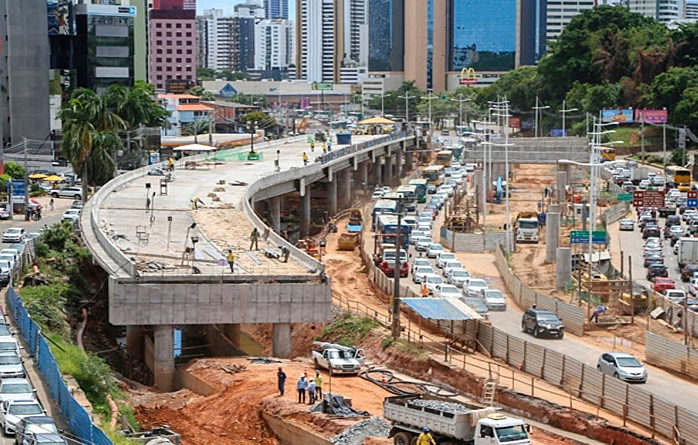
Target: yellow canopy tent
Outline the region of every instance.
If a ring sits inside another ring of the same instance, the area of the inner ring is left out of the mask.
[[[378,116],[377,116],[363,120],[359,122],[359,125],[390,125],[394,124],[394,122],[386,118]]]
[[[40,173],[36,173],[28,176],[29,179],[43,179],[47,177],[47,175]]]
[[[57,182],[64,181],[64,178],[60,176],[54,175],[46,177],[42,180],[46,181],[51,182]]]

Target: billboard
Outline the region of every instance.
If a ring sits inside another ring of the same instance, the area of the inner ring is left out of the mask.
[[[619,108],[615,109],[602,109],[602,121],[605,122],[632,123],[634,116],[632,109],[624,109]]]
[[[47,0],[48,26],[48,35],[68,35],[72,34],[71,29],[71,16],[72,4],[71,0]]]
[[[477,74],[473,68],[466,68],[464,67],[461,71],[459,77],[459,85],[470,85],[477,84]]]
[[[513,116],[509,118],[509,128],[520,129],[521,127],[521,118],[518,116]]]
[[[636,122],[641,122],[653,124],[660,124],[668,122],[668,113],[666,109],[635,109],[634,118]]]
[[[312,82],[311,87],[312,90],[326,91],[333,90],[333,83],[325,82]]]

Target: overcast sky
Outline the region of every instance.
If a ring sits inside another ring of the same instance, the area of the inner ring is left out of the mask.
[[[197,0],[197,9],[198,13],[202,13],[204,9],[209,9],[213,8],[222,9],[227,13],[232,14],[234,5],[241,3],[245,0]],[[293,17],[295,13],[295,0],[289,0],[289,18]]]

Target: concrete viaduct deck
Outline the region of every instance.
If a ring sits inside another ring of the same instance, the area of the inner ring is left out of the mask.
[[[566,159],[581,162],[588,162],[590,151],[589,141],[585,138],[579,137],[545,137],[543,138],[510,138],[509,143],[514,145],[508,146],[508,158],[510,163],[535,164],[554,164],[561,159]],[[497,144],[504,144],[504,138],[492,139],[493,146],[479,144],[475,148],[467,150],[466,155],[469,162],[482,162],[484,158],[483,148],[487,148],[487,160],[490,161],[490,156],[493,163],[505,163],[505,147]]]
[[[175,166],[174,179],[161,188],[161,176],[147,175],[155,166],[144,167],[119,176],[100,189],[84,207],[80,224],[87,247],[109,275],[109,320],[113,325],[126,325],[128,353],[151,367],[157,388],[166,392],[174,388],[174,328],[193,325],[213,326],[233,345],[239,344],[239,325],[246,323],[273,323],[273,355],[282,357],[290,355],[291,323],[329,321],[331,305],[331,280],[325,276],[323,264],[293,246],[281,233],[293,240],[309,236],[313,212],[321,205],[330,216],[349,206],[354,192],[370,185],[391,183],[412,167],[412,152],[416,138],[401,133],[379,136],[354,136],[352,145],[336,146],[329,154],[310,153],[305,136],[255,145],[255,150],[263,156],[259,161],[247,161],[247,147],[184,158]],[[288,262],[264,256],[264,248],[278,251],[281,245],[291,250]],[[249,247],[252,228],[269,235],[259,241],[259,252]],[[234,273],[225,260],[229,248],[236,254]],[[305,167],[302,152],[318,157]],[[281,217],[292,213],[298,216],[293,224]],[[196,209],[191,202],[197,197],[202,201]],[[265,222],[257,213],[265,210]],[[184,168],[193,162],[199,164],[194,168]]]

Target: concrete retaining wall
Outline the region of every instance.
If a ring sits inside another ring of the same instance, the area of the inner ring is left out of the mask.
[[[204,381],[193,375],[184,368],[180,368],[177,373],[179,387],[186,388],[197,394],[207,397],[215,394],[219,392],[219,389],[215,388]]]
[[[440,233],[440,243],[444,246],[456,252],[464,252],[481,253],[495,250],[497,247],[506,243],[506,232],[461,233],[459,232],[453,232],[442,226]],[[511,236],[511,244],[513,247],[513,236]]]
[[[283,445],[331,445],[332,443],[328,440],[309,431],[307,431],[291,423],[273,415],[263,412],[262,417]]]

